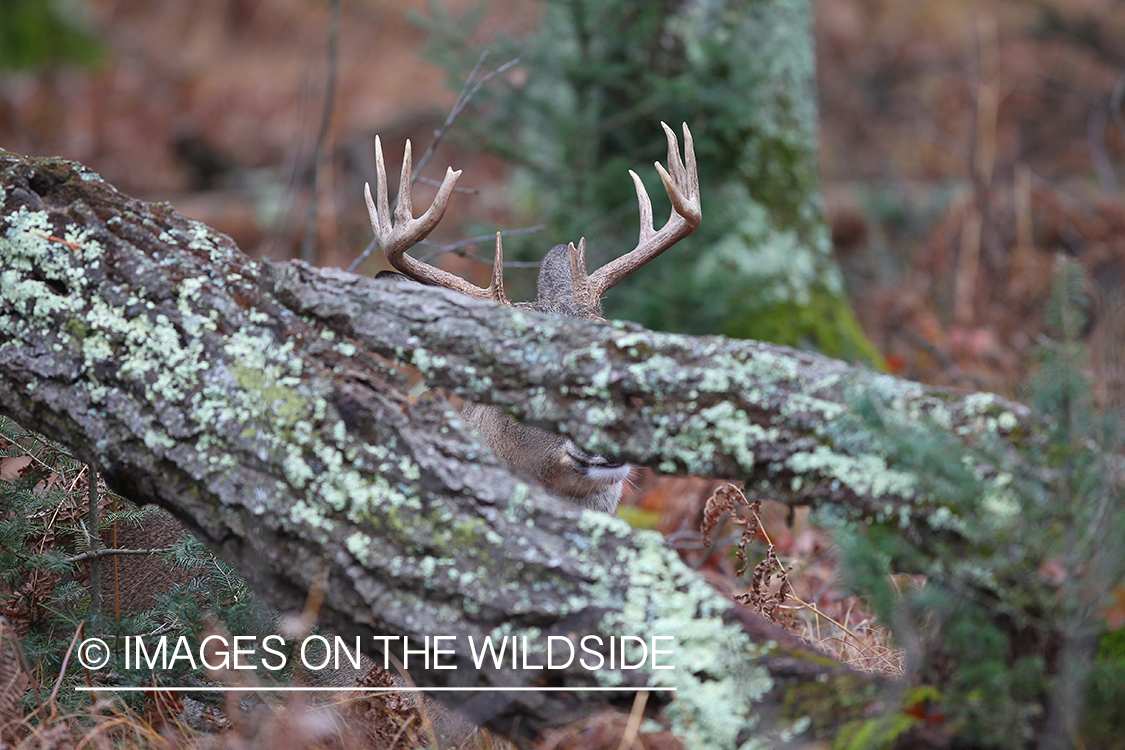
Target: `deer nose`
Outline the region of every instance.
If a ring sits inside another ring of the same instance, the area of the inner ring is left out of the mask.
[[[581,448],[568,441],[566,451],[570,458],[579,466],[583,468],[597,467],[598,468],[617,468],[625,465],[621,462],[615,462],[599,454],[592,453]]]

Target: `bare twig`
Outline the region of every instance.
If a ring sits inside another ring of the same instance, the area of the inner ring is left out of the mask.
[[[452,190],[455,193],[473,195],[480,195],[480,189],[456,187]],[[436,187],[440,187],[442,183],[433,179],[422,177],[418,177],[413,181]]]
[[[55,701],[63,680],[66,674],[70,658],[75,647],[83,636],[85,624],[84,622],[78,625],[66,652],[61,666],[60,667],[58,677],[50,694],[47,702],[51,707],[51,722],[55,719],[57,714]]]
[[[665,537],[665,543],[669,548],[679,550],[697,550],[723,548],[737,543],[742,534],[731,535],[715,540],[709,545],[704,543],[698,530],[682,529]]]
[[[419,718],[419,714],[411,714],[407,720],[402,724],[392,741],[388,746],[392,748],[397,747],[400,739],[407,730],[408,730],[415,720]]]
[[[102,549],[92,550],[72,557],[66,558],[66,562],[73,563],[88,559],[95,560],[105,557],[121,555],[152,555],[166,553],[172,551],[175,547],[167,547],[163,548],[143,549]]]
[[[797,603],[799,609],[804,609],[812,613],[817,620],[817,627],[819,631],[819,620],[822,618],[836,627],[849,638],[839,640],[847,645],[851,645],[859,651],[866,651],[871,653],[873,658],[886,663],[888,672],[901,674],[901,667],[897,665],[891,657],[902,653],[888,647],[884,652],[878,651],[858,634],[841,622],[822,611],[814,604],[803,600],[790,591],[788,598]]]
[[[370,242],[355,260],[351,263],[347,269],[348,273],[354,273],[359,266],[366,260],[378,245],[377,239],[372,238]]]
[[[516,57],[487,74],[478,81],[474,82],[488,54],[486,49],[480,56],[464,85],[442,126],[434,132],[434,139],[417,163],[411,175],[411,184],[419,180],[420,173],[457,118],[476,94],[488,81],[519,63],[522,58]],[[354,273],[378,246],[377,240],[373,238],[360,254],[347,268],[348,273]],[[391,208],[392,213],[397,206],[398,196],[396,196],[395,206]],[[464,244],[475,244],[475,242],[467,242]]]
[[[996,160],[997,123],[1000,89],[999,75],[1000,71],[996,22],[990,17],[982,17],[978,23],[977,31],[978,77],[975,101],[975,128],[973,142],[971,172],[981,187],[991,184]]]
[[[972,195],[965,195],[962,201],[962,224],[954,287],[953,316],[956,323],[966,326],[971,325],[974,319],[976,292],[980,263],[981,235],[984,222],[980,205],[974,201]],[[976,197],[983,197],[983,191],[978,191]]]
[[[457,118],[480,89],[492,79],[519,63],[521,58],[517,57],[510,60],[484,76],[470,88],[468,88],[476,76],[488,53],[487,49],[481,55],[454,105],[441,128],[435,132],[433,141],[427,150],[419,160],[412,175],[412,181],[417,180],[418,176],[430,158]]]
[[[1119,76],[1115,84],[1111,95],[1109,107],[1109,113],[1123,141],[1125,141],[1125,118],[1122,114],[1122,105],[1125,98],[1125,70]]]
[[[55,236],[38,232],[32,232],[36,235],[48,240],[49,241],[65,245],[73,249],[81,249],[81,245],[56,237]]]
[[[1100,185],[1105,192],[1116,194],[1118,187],[1118,182],[1108,155],[1106,144],[1106,127],[1108,123],[1109,115],[1108,109],[1099,102],[1091,104],[1087,120],[1087,141],[1093,167]]]
[[[98,514],[98,475],[92,464],[88,466],[88,510],[87,523],[88,527],[89,551],[86,555],[90,561],[90,598],[91,610],[96,614],[101,614],[101,571],[99,550],[101,541]]]
[[[113,598],[115,611],[114,616],[115,621],[120,622],[121,618],[121,606],[120,583],[118,559],[116,555],[111,558],[113,569]],[[112,528],[111,548],[117,548],[119,523],[114,521]],[[117,508],[117,496],[115,495],[112,500],[111,510],[116,512]]]
[[[463,252],[462,248],[495,239],[495,234],[489,234],[465,239],[445,245],[428,240],[420,241],[418,245],[433,248],[432,252],[420,258],[421,262],[426,262],[446,252],[452,252],[461,257],[488,265],[494,265],[494,260],[484,258]],[[542,230],[546,225],[537,225],[532,227],[501,231],[501,237],[515,236]],[[355,269],[378,245],[377,240],[373,239],[348,270],[353,273]],[[518,261],[505,261],[505,267],[516,268],[525,268],[540,267],[540,261],[534,261],[524,262]]]
[[[630,750],[634,744],[644,715],[644,711],[649,695],[649,691],[643,690],[638,692],[634,700],[634,704],[630,713],[625,731],[623,734],[617,750]]]
[[[464,253],[458,253],[462,248],[494,240],[496,234],[490,234],[465,239],[449,244],[442,244],[424,240],[418,244],[434,249],[419,260],[426,262],[441,254],[448,252],[453,252],[463,257],[489,265],[493,265],[494,261]],[[502,238],[538,232],[545,228],[545,224],[500,232]],[[505,267],[538,267],[541,262],[516,262],[505,260]]]
[[[341,0],[331,0],[331,10],[328,35],[328,64],[326,90],[323,112],[313,156],[314,169],[310,200],[305,223],[305,231],[301,247],[301,258],[307,262],[315,263],[316,259],[317,212],[318,208],[320,179],[322,168],[323,150],[330,124],[335,95],[338,64],[338,42],[341,12]]]

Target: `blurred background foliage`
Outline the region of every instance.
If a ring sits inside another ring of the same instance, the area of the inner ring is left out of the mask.
[[[967,447],[934,419],[897,419],[874,391],[860,395],[855,409],[831,427],[843,440],[870,434],[873,451],[920,480],[918,513],[930,516],[927,533],[911,538],[893,516],[853,522],[837,506],[817,509],[817,521],[832,532],[843,586],[863,596],[878,621],[888,624],[914,682],[931,688],[922,717],[930,726],[956,727],[961,740],[974,747],[1120,747],[1125,715],[1113,707],[1125,704],[1125,654],[1121,654],[1121,612],[1115,611],[1125,578],[1125,500],[1120,467],[1125,441],[1121,412],[1101,409],[1088,373],[1089,353],[1081,338],[1089,307],[1084,269],[1075,262],[1061,262],[1045,312],[1048,330],[1033,352],[1037,370],[1022,394],[1046,425],[1044,440],[1024,440],[1017,451],[987,437]],[[898,738],[897,747],[907,747],[942,734],[915,726]]]
[[[374,174],[371,140],[380,133],[392,172],[408,137],[422,153],[484,48],[487,72],[518,54],[523,61],[485,85],[443,141],[425,175],[438,178],[447,164],[464,169],[463,188],[434,239],[439,243],[538,223],[547,228],[504,242],[511,255],[533,262],[555,244],[587,236],[591,266],[633,246],[638,218],[628,168],[645,180],[661,223],[667,208],[651,161],[666,159],[659,121],[693,128],[704,194],[702,229],[606,296],[607,313],[665,329],[760,337],[877,363],[906,378],[1029,399],[1060,428],[1045,445],[1026,446],[1025,460],[1055,473],[1039,488],[1015,470],[1010,491],[999,497],[971,467],[995,447],[954,448],[938,425],[881,424],[877,400],[857,404],[849,423],[880,437],[887,457],[915,468],[966,535],[904,543],[891,522],[816,528],[805,513],[764,505],[763,524],[802,602],[789,625],[852,666],[894,674],[909,668],[937,687],[900,714],[919,743],[957,723],[977,730],[980,746],[1017,746],[1058,718],[1041,713],[1055,690],[1086,697],[1088,747],[1122,747],[1118,708],[1125,693],[1125,586],[1121,582],[1121,497],[1119,424],[1125,397],[1125,207],[1125,4],[1111,0],[790,0],[672,2],[343,0],[337,94],[320,164],[313,157],[325,92],[329,0],[87,0],[74,3],[0,1],[0,146],[26,154],[58,154],[87,163],[128,194],[171,202],[182,212],[228,233],[252,255],[297,256],[316,170],[321,170],[314,233],[321,264],[346,267],[371,239],[361,188]],[[712,584],[733,594],[742,590],[729,544],[706,549],[697,532],[711,482],[643,475],[626,511],[632,521],[657,528]],[[448,252],[434,246],[417,251],[454,272],[487,284],[492,248],[489,241]],[[515,299],[531,296],[536,269],[513,267],[506,274]],[[875,728],[857,725],[851,739],[858,748]],[[419,182],[414,203],[428,202],[434,190]],[[1077,681],[1055,680],[1070,665],[1081,673]],[[377,257],[361,267],[366,274],[384,267]]]
[[[94,31],[84,22],[83,9],[77,2],[62,0],[5,0],[0,6],[0,69],[39,69],[53,64],[68,63],[89,65],[104,59],[104,51]]]
[[[667,159],[658,120],[692,127],[699,166],[705,221],[697,232],[625,282],[604,300],[608,316],[631,318],[653,328],[699,334],[718,333],[805,346],[851,360],[880,361],[850,313],[820,205],[816,103],[809,3],[780,0],[747,3],[609,3],[592,0],[546,1],[539,32],[525,39],[488,37],[482,46],[522,60],[520,78],[482,91],[480,104],[460,120],[472,146],[496,154],[512,165],[519,210],[548,223],[548,231],[563,242],[588,237],[587,262],[594,269],[635,245],[637,202],[627,170],[637,171],[656,202],[659,227],[667,202],[651,162]],[[456,86],[479,59],[482,15],[475,8],[459,16],[434,2],[432,15],[420,20],[430,34],[429,53],[446,66]],[[542,240],[534,237],[522,241],[524,258],[540,258]]]

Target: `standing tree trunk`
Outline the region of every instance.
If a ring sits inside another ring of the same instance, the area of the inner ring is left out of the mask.
[[[625,280],[606,301],[608,315],[640,321],[649,327],[693,333],[715,333],[813,348],[831,356],[874,363],[882,360],[854,318],[822,214],[818,170],[819,148],[811,1],[795,0],[636,3],[629,0],[571,0],[546,3],[539,33],[526,42],[523,57],[526,80],[508,88],[496,84],[479,95],[491,103],[463,115],[460,122],[478,137],[480,144],[515,163],[521,202],[536,207],[536,219],[546,214],[561,239],[589,238],[589,255],[597,265],[633,246],[636,208],[625,167],[658,159],[663,144],[651,125],[655,112],[667,122],[690,122],[695,136],[707,219],[694,235],[667,252],[660,262]],[[443,27],[434,21],[435,45],[443,53],[464,48],[462,22]],[[470,65],[478,58],[474,51],[460,61]]]

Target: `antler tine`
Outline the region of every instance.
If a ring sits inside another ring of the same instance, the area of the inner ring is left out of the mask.
[[[389,208],[385,164],[379,136],[376,134],[375,150],[377,173],[378,222],[380,226],[385,226],[389,228],[391,224]],[[367,201],[370,215],[372,206],[369,196],[369,189],[365,188],[367,192]],[[376,217],[372,216],[373,229],[375,227]],[[376,235],[381,234],[376,228]],[[379,242],[382,246],[382,237]]]
[[[668,144],[668,171],[658,161],[655,166],[672,204],[672,212],[664,226],[658,231],[653,228],[651,201],[640,179],[630,170],[637,191],[640,216],[640,231],[638,244],[632,251],[608,263],[588,277],[586,294],[595,302],[607,291],[627,276],[684,238],[698,227],[702,218],[697,168],[692,137],[687,124],[683,124],[684,140],[684,160],[680,159],[679,146],[674,132],[662,121]]]
[[[662,122],[668,141],[668,157],[670,176],[659,163],[655,165],[676,212],[690,221],[694,220],[696,228],[701,220],[698,177],[692,137],[686,123],[683,124],[685,147],[685,156],[686,164],[680,160],[679,149],[674,133],[666,124]],[[673,189],[674,185],[680,190]]]
[[[404,226],[413,220],[411,179],[412,167],[412,158],[411,141],[407,139],[405,145],[403,159],[400,172],[400,181],[396,208],[394,217],[396,226]]]
[[[585,265],[585,238],[581,237],[577,248],[572,241],[568,246],[568,261],[573,287],[573,294],[575,299],[593,308],[597,307],[598,299],[591,288]]]
[[[639,244],[655,234],[655,230],[653,226],[653,214],[651,202],[643,183],[639,177],[633,170],[629,170],[629,174],[633,180],[637,195],[640,215],[639,222]]]
[[[387,192],[386,170],[379,136],[375,142],[377,177],[377,203],[372,198],[369,184],[365,184],[364,193],[372,228],[391,266],[408,277],[425,284],[453,289],[474,298],[492,300],[508,305],[502,287],[502,255],[498,236],[497,261],[493,282],[488,289],[482,289],[450,273],[417,260],[406,254],[406,250],[425,239],[442,219],[461,171],[448,168],[433,203],[420,218],[413,218],[411,194],[411,144],[407,140],[400,177],[398,203],[392,223]]]
[[[486,291],[490,296],[490,298],[504,306],[512,306],[510,302],[506,297],[503,290],[503,253],[501,237],[501,232],[498,231],[496,235],[496,243],[494,256],[493,273],[491,284]]]

